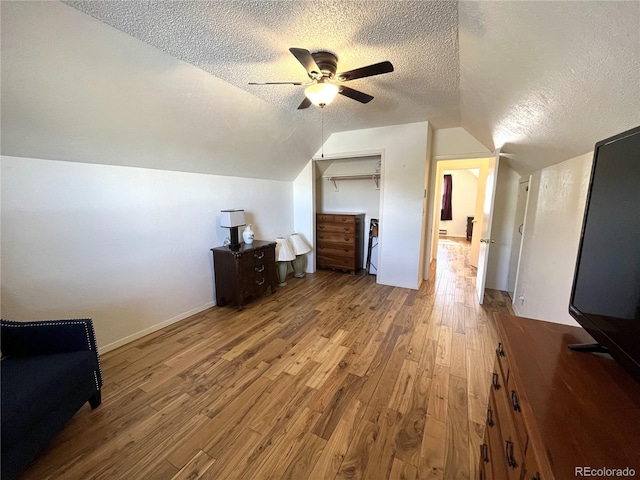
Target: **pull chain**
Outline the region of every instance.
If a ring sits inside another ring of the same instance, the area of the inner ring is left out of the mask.
[[[324,158],[324,108],[321,108],[321,154],[321,158]]]

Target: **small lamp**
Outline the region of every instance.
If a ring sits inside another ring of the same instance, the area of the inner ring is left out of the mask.
[[[305,89],[305,95],[313,104],[322,108],[332,102],[338,93],[339,91],[339,87],[330,83],[320,82],[310,86]]]
[[[299,278],[303,278],[306,265],[306,253],[311,252],[311,247],[301,235],[296,232],[289,237],[289,241],[297,258],[292,261],[294,270],[294,277]]]
[[[276,257],[278,272],[278,286],[286,286],[286,279],[289,262],[296,258],[295,254],[288,240],[282,237],[278,237],[276,240]]]
[[[240,246],[238,231],[238,227],[246,225],[245,221],[244,210],[222,210],[220,215],[221,219],[221,227],[230,229],[230,249],[234,250],[238,250]]]

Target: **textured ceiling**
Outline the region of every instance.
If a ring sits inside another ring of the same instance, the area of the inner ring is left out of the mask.
[[[324,110],[324,139],[332,132],[427,120],[437,129],[461,125],[489,149],[502,146],[512,167],[523,174],[589,151],[598,140],[640,124],[640,1],[568,2],[513,1],[461,2],[409,1],[113,1],[94,0],[59,2],[2,2],[2,76],[3,154],[40,155],[34,145],[43,145],[54,158],[127,164],[179,170],[285,179],[294,178],[321,144],[321,110],[315,107],[300,111],[296,109],[303,97],[303,86],[249,86],[249,81],[307,81],[306,73],[287,48],[328,49],[338,54],[340,72],[389,59],[396,69],[393,73],[351,81],[348,85],[376,97],[366,106],[341,96]],[[108,147],[84,157],[73,151],[79,143],[97,140]],[[99,114],[105,104],[113,117],[127,118],[124,127]],[[80,96],[75,102],[61,103],[59,91]],[[88,85],[103,86],[99,99]],[[110,150],[118,136],[121,151]]]
[[[117,2],[91,1],[64,2],[169,54],[198,67],[301,118],[317,116],[317,110],[297,111],[297,107],[304,98],[304,86],[249,86],[250,81],[308,81],[306,71],[288,51],[289,47],[330,50],[338,55],[338,72],[388,60],[394,65],[394,73],[351,81],[347,85],[374,96],[374,100],[366,106],[341,95],[324,113],[328,131],[341,131],[378,126],[429,120],[439,127],[457,126],[460,122],[459,99],[458,10],[455,2],[397,1],[266,1],[262,0],[226,1]]]

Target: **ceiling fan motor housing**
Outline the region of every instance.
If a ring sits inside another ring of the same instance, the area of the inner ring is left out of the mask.
[[[336,73],[337,69],[337,65],[338,59],[336,55],[331,52],[327,51],[319,51],[311,53],[311,54],[317,65],[321,71],[322,77],[328,77],[329,79],[333,79]]]

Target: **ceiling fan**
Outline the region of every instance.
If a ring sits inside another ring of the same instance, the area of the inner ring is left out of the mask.
[[[394,72],[393,65],[388,61],[378,63],[336,74],[338,59],[334,53],[324,50],[320,50],[313,53],[306,49],[300,48],[290,48],[289,50],[307,71],[310,81],[305,83],[301,82],[250,82],[249,85],[306,85],[305,98],[297,109],[304,109],[313,104],[323,107],[331,102],[338,93],[362,103],[369,103],[374,97],[370,95],[334,82],[345,82],[361,78]]]

